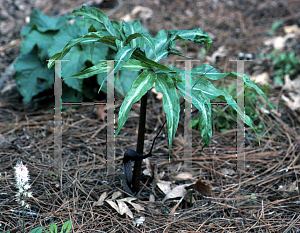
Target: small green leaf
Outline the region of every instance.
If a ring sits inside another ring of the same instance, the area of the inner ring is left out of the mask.
[[[61,233],[67,233],[71,230],[72,226],[71,220],[67,220],[69,221],[65,222],[63,226],[62,225]]]
[[[51,223],[50,228],[49,226],[49,231],[52,233],[57,233],[57,228],[58,228],[56,224],[55,223]]]
[[[117,136],[117,135],[127,120],[129,115],[132,104],[140,100],[143,95],[146,94],[149,89],[151,89],[157,76],[154,72],[150,71],[144,71],[143,73],[138,76],[132,85],[125,98],[121,106],[118,117],[118,127],[116,131],[115,136]]]
[[[36,228],[30,231],[30,233],[42,233],[44,227],[40,227]]]

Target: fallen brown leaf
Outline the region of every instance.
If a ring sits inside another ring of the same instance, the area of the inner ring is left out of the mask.
[[[184,188],[186,189],[189,190],[187,189],[192,189],[196,190],[200,193],[205,196],[209,196],[212,190],[212,188],[208,185],[204,184],[201,180],[201,178],[199,178],[199,180],[194,184],[190,185]]]

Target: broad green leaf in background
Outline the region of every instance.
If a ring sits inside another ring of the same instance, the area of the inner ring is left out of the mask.
[[[48,69],[47,66],[43,65],[38,58],[37,49],[27,54],[23,55],[19,57],[14,66],[16,72],[15,76],[17,88],[23,97],[25,103],[29,102],[32,98],[34,96],[41,92],[45,91],[50,85],[54,83],[53,76],[54,70],[52,69]],[[50,80],[49,77],[52,77]]]
[[[53,37],[57,34],[57,31],[50,31],[42,33],[34,30],[25,37],[22,43],[19,56],[30,53],[36,44],[38,49],[39,50],[38,55],[42,63],[42,60],[46,65],[46,59],[48,59],[48,53],[47,51],[49,47],[49,45],[51,45],[53,41]]]
[[[116,131],[115,135],[116,137],[122,127],[125,123],[128,118],[132,104],[136,102],[141,99],[142,96],[150,89],[151,89],[157,76],[154,72],[145,70],[145,71],[138,76],[132,85],[123,102],[120,109],[118,119],[118,127]]]
[[[179,98],[177,92],[177,90],[172,79],[166,74],[158,74],[155,83],[155,90],[163,94],[163,108],[166,115],[169,144],[169,154],[170,156],[172,142],[175,136],[178,126],[180,109]]]
[[[107,46],[97,42],[94,46],[93,50],[95,54],[94,58],[92,60],[90,53],[90,47],[84,44],[75,46],[67,53],[64,59],[68,59],[71,61],[64,61],[61,63],[62,69],[62,77],[64,78],[69,77],[76,74],[80,72],[86,68],[86,61],[90,60],[94,64],[99,63],[99,60],[105,60],[108,49]],[[60,32],[55,36],[54,36],[52,45],[48,48],[48,53],[51,57],[57,51],[59,51],[63,49],[66,41],[70,41],[74,38],[81,36],[87,32],[92,22],[89,20],[78,20],[73,24],[64,26]],[[82,93],[83,80],[74,78],[66,79],[65,82],[68,86]]]
[[[62,26],[66,25],[67,20],[72,19],[75,17],[71,15],[68,15],[57,18],[55,18],[49,17],[41,13],[40,10],[35,10],[30,16],[30,21],[25,28],[21,29],[21,34],[23,37],[28,35],[29,34],[31,30],[36,30],[40,32],[52,31],[56,31],[60,30]]]
[[[138,72],[136,71],[131,71],[126,69],[124,69],[119,72],[119,73],[116,74],[115,79],[115,94],[120,96],[123,100],[126,94],[130,89],[134,81],[138,76]]]

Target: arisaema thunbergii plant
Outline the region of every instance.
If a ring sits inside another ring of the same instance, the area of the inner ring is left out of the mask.
[[[174,48],[178,39],[185,44],[186,39],[198,44],[207,44],[207,52],[212,42],[207,33],[203,33],[200,28],[191,30],[169,30],[167,34],[163,29],[153,38],[144,30],[141,24],[138,20],[129,23],[125,22],[112,21],[100,10],[96,8],[83,6],[81,9],[72,11],[72,13],[99,22],[101,26],[97,26],[91,25],[87,34],[75,39],[70,40],[63,50],[51,57],[47,67],[53,67],[55,61],[63,58],[70,50],[74,46],[78,44],[91,44],[91,56],[97,56],[97,54],[93,54],[93,47],[96,42],[107,44],[116,51],[114,69],[114,73],[126,68],[131,71],[140,71],[140,75],[137,76],[130,89],[125,97],[118,114],[118,127],[115,135],[117,135],[128,118],[132,104],[138,101],[143,97],[142,105],[146,105],[147,101],[147,91],[152,88],[154,83],[156,91],[163,94],[163,108],[166,115],[169,144],[169,151],[178,126],[180,109],[178,90],[181,96],[185,95],[184,71],[178,68],[168,67],[159,63],[169,55],[174,54],[187,58],[189,58]],[[228,77],[239,78],[236,72],[225,73],[221,73],[216,69],[209,65],[203,64],[192,69],[192,95],[193,103],[208,103],[212,100],[219,98],[229,103],[236,103],[232,97],[228,92],[217,89],[210,80],[217,80]],[[211,112],[211,104],[193,104],[199,110],[201,117],[199,124],[204,147],[208,145],[212,137]],[[107,70],[107,62],[103,61],[102,62],[68,78],[76,78],[81,79],[88,78],[95,75],[99,75],[103,78],[99,80],[100,90],[105,83]],[[139,186],[141,163],[135,163],[133,178],[133,192],[138,192]],[[247,75],[244,75],[243,81],[247,86],[251,87],[268,102],[265,95],[250,79]],[[246,114],[244,120],[244,113],[236,104],[232,104],[232,106],[247,125],[254,129],[250,118]],[[137,153],[143,154],[143,145],[144,137],[138,137]],[[144,117],[141,112],[140,119]],[[139,130],[142,130],[140,125]]]

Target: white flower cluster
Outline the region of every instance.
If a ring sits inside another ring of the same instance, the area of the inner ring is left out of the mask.
[[[29,173],[27,167],[24,165],[23,165],[22,161],[16,165],[15,168],[15,176],[17,184],[17,189],[18,187],[19,191],[16,195],[17,199],[16,199],[19,203],[20,201],[21,206],[25,206],[26,207],[24,208],[29,208],[29,204],[27,204],[25,205],[25,200],[23,200],[23,197],[25,198],[28,197],[32,197],[32,192],[28,192],[31,186],[30,185],[28,182],[29,182]],[[22,200],[20,200],[21,198]]]

